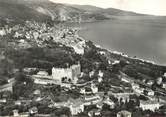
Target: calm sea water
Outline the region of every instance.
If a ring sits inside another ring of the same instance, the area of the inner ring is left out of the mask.
[[[139,58],[145,59],[147,60],[151,60],[159,64],[166,65],[166,24],[165,22],[146,20],[143,21],[139,20],[140,21],[121,20],[113,21],[115,20],[112,20],[108,21],[99,22],[91,23],[86,23],[79,25],[84,28],[81,32],[80,30],[80,35],[86,39],[86,40],[90,40],[94,42],[96,44],[100,45],[105,48],[115,51],[115,50],[121,52],[122,52],[131,56],[136,56]]]

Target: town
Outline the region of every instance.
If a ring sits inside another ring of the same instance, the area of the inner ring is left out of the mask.
[[[156,66],[148,71],[146,67],[153,66],[153,64],[125,56],[120,55],[106,50],[96,46],[90,41],[86,41],[78,35],[79,28],[73,27],[68,27],[64,25],[58,24],[41,23],[33,21],[27,21],[23,24],[9,25],[8,23],[4,24],[0,27],[0,97],[0,117],[27,117],[31,116],[40,117],[114,117],[166,117],[166,70],[155,70]],[[132,66],[141,67],[139,71]]]

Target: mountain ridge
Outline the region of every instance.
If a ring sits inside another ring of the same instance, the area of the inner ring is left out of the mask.
[[[5,0],[0,0],[0,17],[9,17],[13,18],[26,20],[33,19],[39,20],[44,19],[48,20],[49,19],[55,21],[60,21],[79,22],[91,22],[99,20],[106,20],[110,19],[114,16],[150,16],[152,15],[139,14],[134,12],[126,11],[121,10],[112,8],[105,9],[94,6],[88,5],[72,5],[66,4],[54,3],[48,0]]]

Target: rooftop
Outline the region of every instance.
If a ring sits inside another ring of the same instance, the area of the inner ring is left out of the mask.
[[[122,115],[120,114],[125,115],[131,115],[131,112],[124,110],[117,113],[119,114]]]

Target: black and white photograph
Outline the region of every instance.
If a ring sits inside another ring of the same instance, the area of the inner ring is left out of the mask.
[[[0,117],[166,117],[166,0],[0,0]]]

